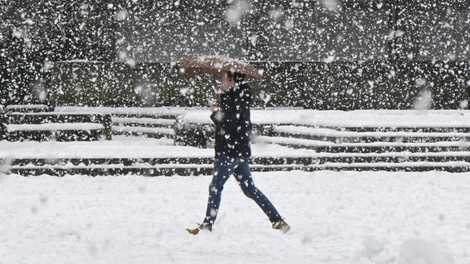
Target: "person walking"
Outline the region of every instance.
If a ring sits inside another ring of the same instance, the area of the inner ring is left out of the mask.
[[[202,230],[206,230],[211,231],[217,217],[221,200],[221,195],[225,184],[231,175],[234,175],[245,195],[255,201],[268,217],[271,222],[274,229],[278,229],[286,233],[290,228],[267,197],[256,187],[253,181],[248,161],[251,155],[251,151],[250,136],[252,128],[250,117],[250,106],[252,99],[252,95],[250,86],[243,82],[246,75],[239,73],[225,72],[221,79],[221,88],[226,92],[221,95],[221,105],[214,104],[210,107],[211,113],[211,119],[214,123],[216,127],[215,140],[215,157],[213,177],[209,187],[209,197],[207,206],[206,215],[202,223],[196,229],[186,229],[191,234],[196,235]]]

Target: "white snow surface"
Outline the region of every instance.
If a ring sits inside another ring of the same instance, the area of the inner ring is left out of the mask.
[[[470,173],[424,172],[343,172],[327,171],[253,172],[255,183],[270,199],[292,228],[287,234],[271,229],[271,224],[256,204],[244,196],[234,178],[228,181],[224,190],[219,216],[212,232],[203,232],[196,236],[186,233],[185,228],[194,228],[204,219],[210,176],[147,177],[130,175],[92,177],[81,175],[23,177],[15,174],[1,174],[6,168],[0,169],[0,263],[230,263],[270,263],[433,264],[470,264]],[[107,157],[213,157],[213,150],[179,146],[173,146],[170,140],[138,139],[116,137],[111,141],[85,142],[17,142],[0,142],[0,158],[6,159],[36,157],[40,158]],[[296,150],[273,145],[253,144],[253,156],[312,156],[314,152],[306,150]],[[462,122],[460,116],[467,118],[468,113],[455,111],[453,115],[440,114],[441,120],[448,124]],[[436,113],[431,113],[435,118],[417,118],[415,122],[436,122]]]
[[[129,175],[93,177],[82,175],[59,177],[48,176],[28,177],[0,174],[0,185],[2,196],[0,203],[0,259],[5,263],[351,263],[399,264],[422,263],[454,263],[461,264],[469,262],[470,220],[470,173],[429,172],[425,173],[389,172],[312,172],[293,171],[253,173],[256,184],[271,200],[292,228],[286,235],[271,229],[270,223],[256,204],[243,195],[234,179],[229,180],[224,191],[220,214],[212,233],[204,232],[196,236],[189,235],[184,228],[194,228],[203,219],[211,176],[185,177],[146,177]],[[154,150],[153,157],[190,156],[212,156],[213,150],[174,146],[163,140],[137,140],[126,142],[124,137],[114,141],[62,143],[58,142],[39,143],[29,142],[16,143],[2,142],[1,158],[26,157],[103,157],[107,156],[126,157],[148,156]],[[254,144],[254,152],[261,156],[286,149],[278,146]],[[308,155],[308,151],[304,151],[301,155]]]
[[[243,195],[234,179],[229,180],[224,191],[220,214],[212,233],[204,232],[195,237],[187,233],[184,228],[193,228],[202,220],[207,200],[207,190],[211,177],[146,177],[136,176],[98,177],[76,176],[55,177],[49,176],[27,177],[12,175],[0,175],[1,198],[0,203],[0,258],[3,263],[374,263],[436,263],[469,263],[470,219],[469,207],[470,183],[468,173],[454,174],[439,172],[416,173],[394,172],[292,172],[253,173],[256,184],[271,200],[292,228],[286,235],[272,229],[268,220],[256,204]]]

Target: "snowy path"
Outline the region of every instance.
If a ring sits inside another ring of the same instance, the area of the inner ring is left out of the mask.
[[[227,183],[218,220],[214,232],[193,236],[186,233],[185,228],[194,227],[204,214],[210,177],[144,177],[134,176],[100,177],[66,176],[62,178],[49,176],[27,177],[0,174],[0,263],[215,263],[373,263],[380,264],[400,262],[397,258],[402,244],[401,256],[412,260],[421,254],[434,259],[430,263],[450,263],[465,264],[470,262],[470,182],[468,173],[454,174],[439,172],[418,173],[390,172],[292,172],[254,173],[255,181],[260,189],[270,198],[292,227],[286,235],[271,229],[270,224],[259,208],[244,196],[233,179]]]

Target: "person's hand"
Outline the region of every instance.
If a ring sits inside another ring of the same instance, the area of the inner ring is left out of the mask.
[[[217,103],[213,103],[212,105],[211,103],[210,110],[212,112],[219,110],[216,108],[218,108],[218,104]]]

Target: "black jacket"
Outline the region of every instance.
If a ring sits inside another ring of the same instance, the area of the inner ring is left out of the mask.
[[[248,84],[241,84],[240,86],[236,86],[231,90],[221,95],[220,110],[212,112],[211,119],[216,124],[215,143],[215,156],[244,157],[250,157],[251,153],[250,136],[252,128],[250,117],[250,107],[252,100],[252,96],[251,89]]]

